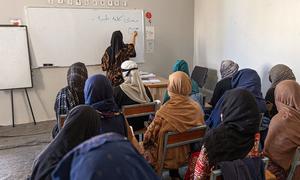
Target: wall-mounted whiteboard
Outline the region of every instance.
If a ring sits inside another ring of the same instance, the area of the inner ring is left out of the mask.
[[[110,44],[111,35],[114,31],[119,30],[123,33],[124,41],[126,43],[130,42],[130,38],[133,31],[138,31],[136,46],[137,57],[132,59],[138,62],[144,62],[144,23],[143,10],[122,10],[100,9],[66,8],[54,8],[28,7],[26,9],[27,23],[29,31],[29,35],[31,44],[32,58],[33,67],[41,67],[45,64],[52,64],[55,66],[68,66],[75,62],[81,61],[88,65],[100,64],[105,50]]]
[[[25,26],[16,27],[16,26],[0,26],[0,75],[0,90],[7,89],[27,88],[32,87],[32,83],[30,61],[27,34],[27,30]]]

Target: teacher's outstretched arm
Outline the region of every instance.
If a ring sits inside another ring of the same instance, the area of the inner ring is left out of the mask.
[[[136,38],[138,34],[137,31],[134,31],[132,34],[131,38],[131,42],[129,42],[135,46],[136,42]]]

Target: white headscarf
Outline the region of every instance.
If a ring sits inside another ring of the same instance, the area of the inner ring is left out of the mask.
[[[127,96],[134,101],[140,103],[146,103],[151,101],[147,95],[144,85],[141,80],[137,64],[134,61],[128,60],[124,62],[123,62],[121,66],[123,73],[124,82],[120,85],[120,87]]]

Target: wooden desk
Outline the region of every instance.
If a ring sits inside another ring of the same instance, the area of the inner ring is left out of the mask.
[[[154,100],[161,100],[159,101],[163,102],[163,98],[166,90],[167,90],[168,83],[168,79],[166,79],[162,77],[156,76],[156,79],[158,79],[161,81],[157,83],[145,83],[145,84],[149,89],[152,95]]]

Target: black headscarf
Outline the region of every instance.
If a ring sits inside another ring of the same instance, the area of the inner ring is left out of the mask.
[[[34,163],[33,171],[31,177],[32,180],[51,179],[51,174],[61,159],[70,151],[75,147],[86,140],[90,138],[100,134],[100,127],[99,114],[92,108],[90,106],[80,105],[71,110],[67,118],[64,126],[60,132],[56,137],[41,153],[37,158]]]
[[[206,135],[204,139],[204,145],[206,148],[210,165],[216,165],[216,163],[224,161],[229,161],[237,159],[243,158],[247,155],[254,145],[255,135],[259,130],[260,116],[257,104],[253,95],[249,92],[245,90],[237,88],[232,90],[227,91],[224,95],[224,101],[221,108],[221,111],[223,115],[223,120],[221,124],[216,128],[209,131]]]
[[[121,49],[125,47],[125,45],[123,41],[123,36],[121,32],[122,31],[117,31],[113,32],[111,39],[111,46],[107,49],[109,49],[108,54],[109,52],[110,61],[110,65],[115,64],[115,58],[118,53]]]

